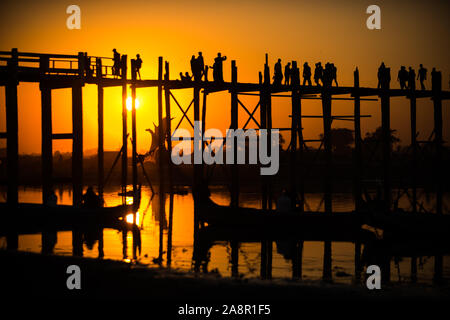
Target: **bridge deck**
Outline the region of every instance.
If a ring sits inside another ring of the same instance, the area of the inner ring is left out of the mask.
[[[148,88],[162,86],[169,89],[185,89],[197,87],[205,90],[209,93],[224,91],[251,92],[257,92],[268,90],[272,93],[292,92],[293,88],[285,85],[279,86],[270,85],[266,87],[266,85],[257,83],[247,83],[239,82],[234,85],[230,82],[217,83],[212,81],[203,81],[199,82],[175,80],[135,80],[116,78],[79,77],[78,70],[73,69],[55,68],[51,68],[43,75],[39,68],[29,67],[18,67],[16,78],[18,82],[28,82],[45,83],[51,87],[58,88],[71,87],[74,82],[82,81],[83,83],[100,85],[106,87],[129,85],[134,85],[138,88]],[[361,87],[358,90],[353,87],[332,87],[326,88],[318,86],[304,86],[300,85],[295,88],[305,95],[312,94],[321,94],[325,92],[332,95],[344,95],[348,94],[354,96],[357,94],[362,97],[367,96],[378,96],[387,92],[384,90],[375,88]],[[0,85],[6,85],[11,79],[7,66],[0,66]],[[387,91],[389,96],[394,97],[408,97],[412,94],[410,90],[392,89]],[[414,93],[416,98],[429,98],[433,97],[433,90],[416,90]],[[441,99],[450,99],[450,91],[442,91],[441,95]]]

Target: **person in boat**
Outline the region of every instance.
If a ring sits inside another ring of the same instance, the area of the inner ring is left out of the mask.
[[[92,187],[88,187],[88,188],[85,194],[83,195],[82,200],[84,206],[88,208],[100,208],[101,206],[101,202],[100,198],[94,191]]]
[[[46,200],[46,205],[52,207],[56,207],[57,205],[57,196],[54,190],[52,189],[48,196]]]
[[[286,213],[290,211],[291,211],[292,207],[291,199],[286,189],[283,189],[282,193],[280,195],[277,200],[276,207],[277,214],[278,213]]]

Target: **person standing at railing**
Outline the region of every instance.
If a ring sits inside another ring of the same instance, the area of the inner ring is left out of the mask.
[[[136,55],[136,59],[135,66],[137,75],[139,75],[139,80],[141,80],[140,70],[142,66],[142,61],[143,63],[142,59],[141,59],[139,54]]]
[[[112,72],[113,76],[117,77],[120,76],[121,62],[120,60],[121,56],[114,47],[113,52],[113,60],[114,64],[113,65]]]
[[[93,73],[93,71],[91,67],[91,57],[88,57],[87,52],[85,52],[84,55],[84,65],[85,73],[86,77],[92,77]]]

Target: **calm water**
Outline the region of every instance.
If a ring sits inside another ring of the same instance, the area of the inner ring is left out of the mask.
[[[172,268],[189,271],[193,269],[193,196],[189,195],[174,195],[172,250]],[[158,194],[151,199],[151,191],[143,187],[141,205],[137,215],[137,223],[141,229],[142,249],[136,260],[140,263],[157,266],[154,260],[159,254],[159,201]],[[332,242],[332,270],[334,282],[351,283],[354,279],[354,243]],[[304,242],[303,253],[303,280],[318,280],[322,278],[323,255],[323,242],[310,242]],[[124,255],[122,233],[116,230],[104,229],[104,258],[132,262],[132,232],[127,233],[127,249]],[[243,278],[259,277],[260,269],[260,243],[241,243],[239,249],[239,273]],[[231,276],[231,248],[229,242],[219,242],[214,244],[210,251],[210,259],[207,270],[217,272],[224,276]],[[292,261],[286,259],[277,252],[277,246],[274,242],[272,277],[277,278],[290,278],[292,274]],[[391,280],[397,282],[409,282],[411,258],[404,258],[397,262],[392,261],[391,269],[392,271]],[[431,283],[434,267],[434,257],[422,257],[418,259],[417,282]],[[41,234],[19,235],[19,250],[35,252],[41,252]],[[58,232],[54,253],[60,255],[72,255],[72,232],[68,232]],[[347,211],[355,209],[351,193],[333,194],[333,207],[335,211]],[[28,188],[20,190],[19,201],[40,203],[42,197],[40,189]],[[104,195],[106,206],[121,205],[121,198],[117,195],[119,188],[106,189]],[[242,194],[240,206],[260,207],[259,194]],[[212,188],[212,199],[219,204],[229,204],[229,195],[225,190]],[[314,210],[322,207],[320,194],[306,194],[309,209]],[[73,199],[69,189],[58,190],[58,204],[71,204]],[[83,256],[94,258],[98,257],[98,241],[91,249],[84,245]],[[166,254],[167,246],[168,223],[164,223],[163,251],[164,257],[163,266],[167,266]],[[450,256],[444,256],[443,274],[445,278],[450,278]],[[422,195],[421,200],[425,208],[432,209],[434,197]],[[400,206],[408,209],[409,205],[408,199],[405,194],[399,201]],[[166,221],[168,220],[169,204],[169,197],[166,197]],[[6,240],[0,237],[0,247],[6,247]],[[447,194],[444,209],[448,211],[449,198]]]

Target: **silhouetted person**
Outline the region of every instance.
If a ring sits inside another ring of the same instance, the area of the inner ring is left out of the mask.
[[[225,56],[222,57],[220,51],[217,56],[214,60],[213,69],[213,78],[215,82],[219,82],[220,83],[224,82],[223,77],[223,61],[224,61],[228,58]]]
[[[415,89],[415,81],[416,77],[415,72],[412,68],[413,67],[409,67],[408,76],[408,88],[411,89]]]
[[[425,90],[424,80],[425,82],[427,75],[427,71],[426,67],[425,69],[421,63],[420,66],[418,73],[417,78],[418,79],[420,80],[421,90]]]
[[[180,77],[182,82],[189,82],[191,81],[191,77],[187,71],[184,76],[181,71],[180,73]]]
[[[283,190],[279,197],[278,197],[276,205],[276,209],[277,213],[286,213],[292,210],[292,203],[287,191],[285,190]]]
[[[121,62],[121,56],[117,51],[116,49],[113,49],[113,65],[112,72],[115,77],[120,76]]]
[[[400,83],[400,86],[403,91],[406,87],[407,89],[407,84],[406,84],[408,80],[408,72],[405,67],[406,66],[401,66],[401,68],[398,73],[398,76],[397,81],[401,82]]]
[[[199,76],[197,75],[199,74],[198,69],[198,62],[195,56],[196,55],[192,55],[190,62],[191,70],[191,72],[193,76],[195,81],[197,81]]]
[[[141,80],[140,70],[142,66],[142,59],[141,59],[139,54],[137,54],[136,57],[135,66],[137,75],[139,75],[139,79]]]
[[[282,83],[283,76],[282,71],[281,59],[278,59],[277,63],[275,63],[274,72],[274,77],[273,75],[274,82],[272,83],[276,86],[280,86]]]
[[[84,66],[86,77],[92,77],[93,73],[93,71],[91,67],[91,57],[88,57],[87,52],[85,52],[84,55]]]
[[[300,83],[300,71],[296,63],[293,63],[291,69],[291,84],[294,85],[299,85]]]
[[[332,80],[332,68],[331,64],[327,62],[323,71],[322,82],[323,82],[323,86],[327,87],[331,86]]]
[[[197,63],[197,64],[199,70],[200,76],[200,81],[203,76],[205,68],[204,59],[202,55],[202,52],[198,52]]]
[[[83,195],[82,200],[84,206],[88,208],[97,208],[101,207],[101,202],[100,198],[94,191],[92,187],[88,187],[88,188],[85,194]]]
[[[289,62],[285,67],[285,71],[284,75],[285,79],[285,85],[290,85],[291,77],[291,66],[290,68],[291,63]]]
[[[48,196],[45,204],[50,207],[56,207],[57,205],[57,196],[54,190],[51,190],[51,191]]]
[[[320,86],[319,80],[320,81],[321,81],[323,85],[323,68],[321,64],[321,62],[319,62],[315,64],[314,80],[316,85],[319,86]]]
[[[331,83],[334,79],[336,86],[337,87],[338,87],[337,76],[337,68],[332,62],[331,65]]]
[[[439,89],[438,86],[439,80],[438,82],[439,76],[439,72],[435,69],[437,68],[433,67],[431,72],[432,88]]]
[[[303,84],[304,86],[307,82],[309,86],[312,86],[311,80],[311,76],[312,74],[311,69],[307,62],[305,62],[303,66]]]
[[[386,68],[384,63],[383,61],[378,69],[377,78],[378,76],[378,83],[377,88],[380,88],[386,73]]]

